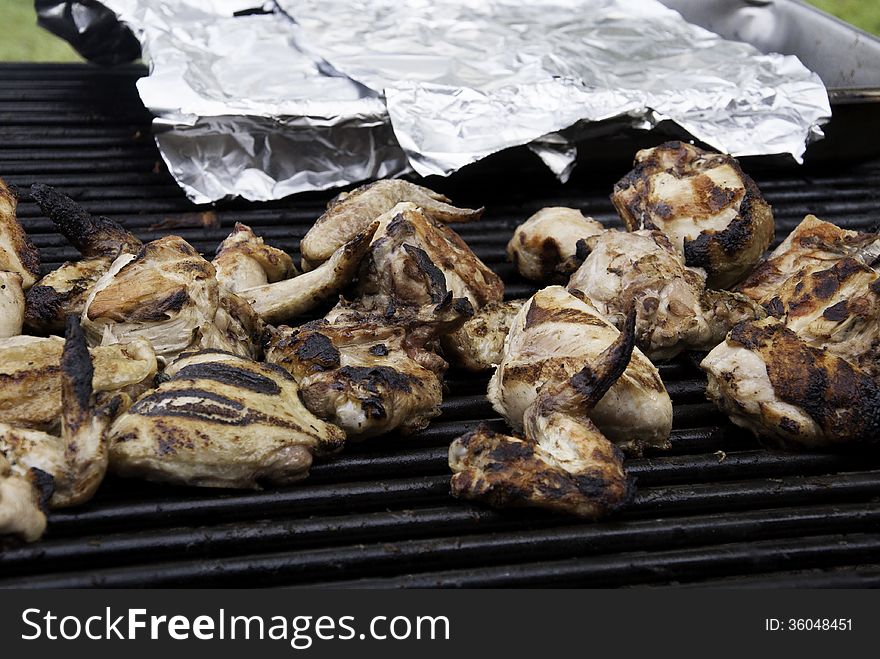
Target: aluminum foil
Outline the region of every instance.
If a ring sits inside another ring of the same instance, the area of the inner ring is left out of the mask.
[[[793,57],[763,54],[748,44],[729,41],[690,23],[655,0],[279,0],[254,11],[257,0],[101,0],[137,35],[152,72],[137,85],[145,104],[156,116],[155,137],[173,175],[196,202],[235,195],[258,200],[408,172],[446,175],[497,151],[526,144],[564,181],[576,161],[576,139],[617,119],[644,129],[670,119],[707,144],[738,156],[789,153],[798,161],[832,111],[822,81]]]

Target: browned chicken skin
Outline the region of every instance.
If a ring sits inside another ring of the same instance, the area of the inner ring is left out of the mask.
[[[93,344],[108,345],[143,338],[151,343],[159,356],[168,361],[185,351],[204,349],[221,349],[245,356],[256,356],[258,352],[258,337],[262,331],[261,321],[245,301],[217,283],[215,267],[199,255],[191,245],[178,236],[168,236],[145,245],[137,255],[122,254],[93,288],[83,311],[83,326]]]
[[[439,415],[442,398],[442,376],[448,364],[432,349],[438,338],[460,326],[471,313],[470,305],[464,300],[448,298],[434,307],[398,312],[390,316],[338,307],[325,319],[308,323],[297,328],[280,327],[267,350],[267,360],[288,370],[299,383],[306,406],[315,414],[341,427],[350,439],[363,439],[396,430],[405,434],[424,428],[431,419]]]
[[[589,417],[592,409],[624,372],[633,350],[635,315],[630,314],[623,330],[614,343],[570,379],[560,381],[548,380],[524,413],[524,439],[490,432],[486,426],[455,440],[449,449],[449,464],[454,474],[450,483],[453,496],[484,501],[496,507],[525,506],[552,509],[590,519],[595,519],[614,511],[626,502],[631,493],[631,484],[625,475],[622,452],[603,435]]]
[[[514,318],[526,300],[514,300],[506,302],[491,302],[478,311],[457,330],[443,337],[441,341],[444,355],[458,366],[471,371],[483,371],[497,366],[502,361],[505,341]]]
[[[479,219],[483,209],[473,210],[452,206],[447,198],[426,188],[401,180],[382,180],[358,188],[339,197],[330,203],[327,210],[315,223],[300,243],[304,270],[312,269],[329,258],[337,249],[363,231],[375,220],[398,204],[404,202],[413,202],[433,219],[439,222],[461,222]]]
[[[712,153],[682,142],[669,142],[654,148],[638,151],[635,160],[635,168],[615,185],[611,200],[630,231],[641,229],[658,229],[667,235],[673,244],[684,256],[686,265],[706,270],[711,288],[728,288],[744,277],[760,259],[772,240],[774,233],[774,222],[770,207],[764,200],[753,180],[744,173],[735,159],[727,155]]]

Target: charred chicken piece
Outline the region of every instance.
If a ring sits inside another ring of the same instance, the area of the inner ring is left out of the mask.
[[[576,209],[561,207],[547,207],[538,211],[516,229],[507,247],[507,256],[524,278],[543,283],[564,283],[577,268],[579,262],[576,256],[576,246],[579,240],[601,233],[604,229],[603,225],[594,219],[585,216]]]
[[[506,302],[491,302],[478,311],[457,330],[441,338],[441,343],[444,355],[453,364],[470,371],[481,371],[493,368],[501,362],[504,354],[504,344],[514,318],[526,300],[514,300]]]
[[[63,372],[61,366],[65,340],[59,337],[45,337],[19,336],[0,341],[0,419],[14,426],[56,432],[62,409]],[[92,387],[99,400],[122,394],[134,399],[151,386],[157,370],[156,355],[147,341],[136,341],[131,343],[97,347],[90,350],[94,373]]]
[[[93,372],[89,353],[78,321],[72,317],[67,327],[67,337],[61,359],[62,409],[60,436],[18,427],[7,423],[0,423],[0,456],[7,466],[0,469],[6,476],[0,475],[0,520],[6,520],[6,526],[0,526],[0,534],[14,531],[30,541],[39,537],[45,525],[34,506],[35,501],[41,501],[54,508],[78,505],[90,499],[103,479],[108,462],[107,431],[110,421],[116,410],[116,400],[96,410],[92,403],[92,386]],[[24,488],[21,479],[30,483],[31,489]],[[15,517],[21,512],[22,518]]]
[[[706,269],[711,288],[728,288],[743,278],[762,257],[774,236],[774,221],[770,206],[765,202],[753,180],[744,173],[735,159],[728,155],[708,152],[694,146],[679,142],[669,142],[655,148],[639,151],[635,159],[635,168],[615,185],[612,202],[629,230],[656,229],[666,234],[674,245],[684,256],[686,265]]]
[[[302,265],[304,270],[310,270],[330,258],[337,249],[363,231],[374,221],[398,204],[404,202],[411,202],[419,206],[428,215],[437,222],[465,222],[479,219],[484,209],[469,209],[452,206],[448,198],[421,186],[401,180],[382,180],[358,188],[337,198],[329,204],[326,212],[320,217],[302,240],[300,248],[303,258]]]
[[[745,294],[763,304],[769,314],[779,319],[809,345],[824,349],[873,374],[880,374],[880,278],[874,267],[880,257],[880,235],[872,233],[848,231],[808,215],[804,220],[740,287]]]
[[[593,520],[614,511],[630,498],[632,482],[625,476],[622,452],[600,432],[589,416],[591,410],[625,371],[634,347],[635,314],[631,313],[622,333],[596,360],[568,379],[546,381],[525,411],[523,422],[525,438],[521,439],[494,433],[483,427],[454,441],[449,449],[449,464],[454,474],[451,481],[452,496],[486,501],[495,507],[528,506],[553,509]]]
[[[136,254],[142,247],[141,241],[113,220],[105,217],[93,217],[73,200],[48,186],[37,184],[31,187],[31,196],[37,201],[45,215],[51,219],[65,237],[80,251],[84,258],[75,262],[68,262],[41,279],[28,292],[25,319],[26,326],[32,331],[49,334],[62,332],[68,315],[80,315],[89,294],[97,282],[110,268],[115,258],[121,254]]]
[[[880,234],[847,230],[808,214],[804,219],[774,251],[735,289],[764,305],[769,304],[789,278],[805,269],[816,270],[825,270],[846,256],[870,266],[880,260]]]
[[[400,307],[416,307],[439,304],[451,293],[454,298],[466,298],[476,310],[492,302],[501,302],[505,288],[500,278],[485,265],[459,236],[447,226],[433,219],[422,209],[408,204],[398,206],[395,212],[383,218],[370,250],[362,264],[356,289],[363,307],[382,311]]]
[[[504,356],[489,384],[488,396],[495,409],[504,416],[514,429],[522,430],[526,411],[534,402],[542,386],[549,381],[564,381],[582,370],[585,364],[595,363],[599,357],[621,334],[587,299],[580,299],[560,286],[551,286],[536,293],[524,306],[514,319],[504,350]],[[628,451],[638,453],[643,446],[667,447],[673,421],[671,401],[657,370],[644,354],[635,349],[624,373],[594,407],[590,417],[605,436]]]
[[[304,324],[298,328],[280,327],[271,342],[266,356],[268,362],[280,365],[292,374],[299,384],[306,407],[318,416],[343,428],[350,439],[359,440],[396,430],[406,435],[423,428],[440,413],[442,394],[441,378],[447,367],[446,363],[433,349],[439,337],[460,327],[472,311],[466,300],[454,300],[450,297],[434,308],[395,314],[391,317],[338,307],[325,319]]]
[[[168,236],[147,244],[137,255],[123,254],[116,259],[110,269],[95,285],[86,302],[82,317],[85,330],[93,344],[108,345],[145,339],[152,344],[158,356],[170,361],[183,352],[201,349],[218,349],[249,357],[258,355],[257,338],[262,331],[261,321],[245,301],[218,284],[214,266],[203,258],[182,237]]]
[[[205,487],[258,488],[262,483],[288,484],[306,477],[314,456],[330,454],[342,448],[345,437],[340,429],[317,418],[302,405],[296,383],[288,373],[279,367],[216,351],[204,351],[182,356],[164,371],[170,378],[151,393],[143,397],[115,421],[111,429],[111,470],[122,475],[142,477],[149,480]]]
[[[235,293],[287,279],[297,274],[291,258],[283,251],[265,244],[263,239],[255,235],[251,228],[241,223],[236,223],[232,233],[221,243],[212,262],[216,270],[216,276],[220,284]]]
[[[22,279],[21,286],[23,290],[27,291],[39,277],[40,269],[39,252],[27,236],[16,216],[17,198],[13,191],[8,188],[4,181],[0,178],[0,271],[5,272],[17,273]]]
[[[735,326],[725,341],[708,354],[700,366],[708,373],[707,395],[738,425],[784,448],[817,448],[846,443],[876,442],[880,436],[880,383],[850,362],[821,349],[811,346],[776,318],[767,319]]]
[[[14,272],[0,271],[0,339],[21,335],[24,319],[25,309],[25,297],[22,286],[22,278],[20,274]]]
[[[632,304],[637,312],[636,334],[638,347],[653,361],[667,359],[685,350],[709,350],[722,341],[731,327],[739,322],[765,316],[763,309],[747,297],[725,291],[706,290],[704,272],[685,266],[682,258],[665,235],[658,231],[642,230],[631,233],[609,230],[580,242],[580,250],[587,255],[581,267],[570,278],[568,289],[581,291],[606,319],[620,329]]]
[[[314,309],[321,304],[331,299],[352,283],[367,252],[379,223],[375,222],[342,246],[326,261],[312,270],[289,279],[242,290],[240,294],[242,298],[248,301],[254,310],[264,321],[274,324],[290,321]]]

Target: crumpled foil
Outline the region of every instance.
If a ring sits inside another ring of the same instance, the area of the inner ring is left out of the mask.
[[[528,145],[560,179],[566,179],[577,157],[576,138],[589,134],[604,120],[626,118],[633,127],[648,128],[669,119],[703,142],[736,156],[789,153],[798,161],[832,112],[822,81],[794,57],[762,53],[748,44],[729,41],[690,23],[655,0],[279,0],[254,12],[255,0],[102,0],[137,35],[152,72],[137,85],[145,104],[156,115],[155,136],[171,172],[196,202],[234,195],[260,200],[408,172],[446,175],[491,154],[513,146]]]

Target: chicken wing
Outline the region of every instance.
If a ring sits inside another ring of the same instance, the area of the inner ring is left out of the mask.
[[[93,344],[109,345],[141,338],[150,341],[158,355],[168,362],[183,352],[201,349],[218,349],[249,357],[258,355],[258,337],[262,330],[260,320],[247,303],[217,283],[215,268],[180,237],[169,236],[147,244],[137,255],[123,254],[116,259],[107,273],[101,277],[87,298],[82,317],[87,336]]]
[[[263,483],[286,484],[306,478],[314,456],[330,454],[342,448],[345,437],[342,430],[317,418],[303,406],[295,380],[284,369],[227,353],[209,350],[181,356],[164,371],[170,378],[151,393],[143,397],[115,421],[110,430],[111,470],[124,476],[136,476],[156,481],[206,487],[257,488]]]
[[[232,233],[221,243],[212,262],[215,268],[218,282],[234,293],[281,281],[297,274],[291,258],[283,251],[265,244],[263,239],[255,235],[251,228],[241,223],[236,223]]]
[[[304,270],[310,270],[330,258],[337,249],[363,231],[375,220],[401,202],[411,202],[417,205],[434,220],[440,222],[464,222],[479,219],[484,209],[474,210],[452,206],[447,198],[426,188],[401,180],[383,180],[357,188],[349,193],[337,197],[301,241],[302,266]]]
[[[667,359],[685,350],[708,350],[720,343],[732,326],[739,322],[765,316],[763,309],[747,297],[724,291],[707,291],[703,271],[686,267],[681,256],[663,233],[655,230],[641,230],[630,233],[608,230],[580,242],[580,250],[587,257],[570,279],[568,289],[582,292],[603,316],[620,329],[632,304],[637,312],[636,344],[653,361]]]
[[[268,362],[280,365],[291,373],[300,385],[304,403],[313,413],[343,428],[350,439],[363,439],[396,430],[407,435],[424,427],[439,414],[442,397],[442,376],[448,365],[432,348],[438,337],[457,328],[468,318],[472,310],[466,300],[448,298],[429,311],[402,313],[386,316],[340,307],[323,319],[295,328],[281,327],[271,341],[266,356]]]
[[[441,342],[443,353],[453,364],[471,371],[481,371],[493,368],[499,364],[503,357],[505,341],[514,318],[526,300],[514,300],[506,302],[491,302],[477,312],[458,329],[442,337]]]
[[[635,159],[635,168],[615,185],[612,202],[629,230],[657,229],[665,233],[684,256],[686,265],[706,269],[709,284],[712,288],[728,288],[743,278],[762,257],[774,236],[774,221],[770,206],[765,202],[753,180],[744,173],[735,159],[727,155],[711,153],[682,142],[669,142],[655,148],[639,151]]]
[[[264,321],[274,324],[290,321],[310,311],[337,295],[352,283],[365,256],[369,249],[379,223],[375,222],[342,246],[326,261],[310,271],[291,278],[243,290],[240,293],[241,297],[249,302],[253,309]]]
[[[504,355],[489,384],[488,396],[494,407],[516,431],[523,428],[525,412],[535,400],[542,386],[549,381],[562,381],[573,376],[587,364],[594,363],[602,352],[618,338],[619,332],[587,299],[580,299],[560,286],[551,286],[536,293],[515,317],[505,346]],[[640,350],[635,349],[624,373],[595,406],[590,417],[604,435],[627,450],[637,453],[646,445],[664,447],[668,445],[672,422],[672,408],[671,401],[657,370]]]
[[[31,189],[31,195],[40,206],[42,211],[80,252],[84,258],[75,262],[67,262],[56,270],[47,274],[28,291],[25,318],[25,324],[32,331],[49,334],[62,332],[68,315],[81,315],[88,296],[97,282],[110,268],[115,258],[121,254],[136,254],[142,247],[142,242],[115,221],[105,217],[93,217],[78,204],[49,186],[35,184]]]
[[[65,340],[57,336],[45,337],[19,336],[0,340],[0,418],[17,427],[54,431],[62,413],[62,391],[63,375],[61,364]],[[90,350],[94,373],[92,388],[100,400],[117,394],[125,394],[130,398],[135,398],[152,385],[157,369],[157,359],[149,342],[139,340],[131,343],[96,347]]]
[[[362,263],[356,291],[360,299],[359,304],[366,308],[384,311],[395,307],[416,307],[441,303],[450,292],[455,298],[466,298],[476,310],[492,302],[499,302],[503,299],[504,286],[500,278],[481,261],[461,238],[447,226],[433,219],[424,210],[409,204],[396,207],[397,212],[383,219],[369,252]]]
[[[880,383],[850,362],[824,350],[811,346],[776,318],[762,320],[733,327],[726,340],[708,354],[700,366],[708,373],[707,395],[737,424],[785,448],[814,448],[839,444],[876,442],[880,436]]]
[[[6,526],[0,525],[0,534],[12,531],[32,541],[41,534],[45,524],[35,508],[35,501],[45,501],[52,509],[80,504],[90,499],[103,479],[108,462],[107,431],[118,400],[96,409],[92,403],[93,369],[83,333],[77,320],[71,317],[67,327],[67,336],[60,362],[62,407],[61,437],[35,430],[23,429],[7,423],[0,423],[0,457],[6,466],[0,465],[0,491],[0,521],[6,520]],[[23,487],[22,479],[31,483],[31,492]],[[21,513],[25,518],[16,518]]]
[[[579,240],[595,235],[604,231],[603,225],[592,218],[586,217],[578,210],[564,207],[548,207],[540,210],[518,226],[507,246],[507,255],[522,276],[528,279],[543,283],[563,283],[577,269],[576,246]]]
[[[455,440],[449,448],[449,464],[454,474],[450,483],[453,496],[486,501],[496,507],[529,506],[553,509],[593,520],[615,510],[627,501],[632,491],[632,482],[625,476],[622,452],[601,433],[588,415],[596,404],[625,371],[634,347],[635,313],[630,313],[623,331],[606,350],[574,376],[559,381],[551,379],[542,385],[532,403],[526,408],[523,421],[525,439],[520,439],[491,432],[484,427]]]

